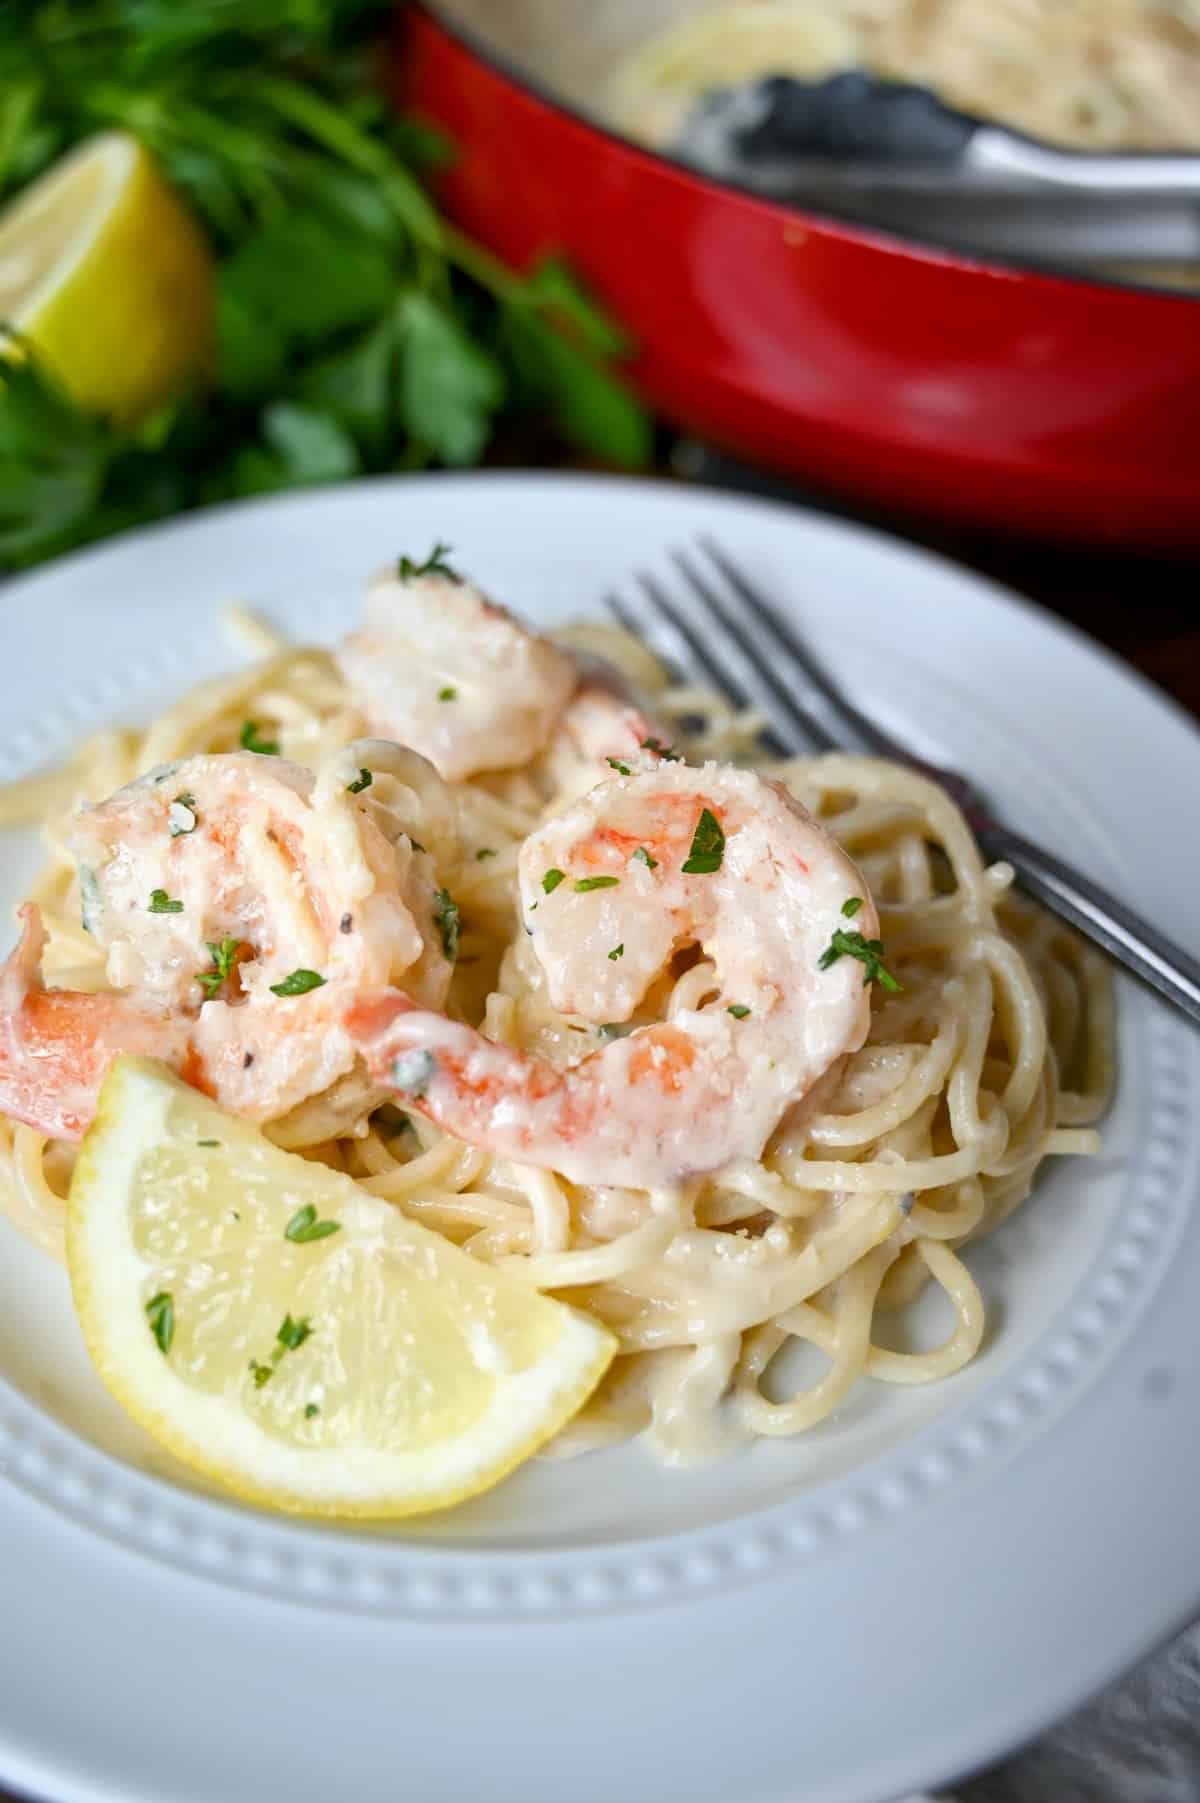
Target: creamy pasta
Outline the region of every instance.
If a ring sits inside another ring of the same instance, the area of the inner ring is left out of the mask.
[[[794,1435],[827,1417],[862,1379],[909,1385],[948,1377],[976,1355],[985,1327],[984,1301],[961,1255],[964,1245],[995,1228],[1026,1196],[1046,1155],[1091,1153],[1112,1082],[1112,1009],[1105,965],[1071,933],[1013,893],[1007,867],[986,867],[959,811],[941,790],[915,773],[877,760],[842,755],[790,760],[769,768],[827,827],[867,879],[899,990],[875,990],[867,1043],[834,1065],[780,1124],[761,1159],[734,1159],[711,1173],[657,1189],[580,1183],[461,1142],[353,1075],[272,1123],[272,1138],[355,1177],[364,1188],[486,1260],[589,1311],[616,1331],[622,1351],[597,1396],[551,1450],[565,1454],[648,1429],[664,1456],[686,1460],[733,1436]],[[50,983],[87,992],[105,987],[103,951],[80,925],[79,877],[67,847],[69,816],[158,764],[234,749],[248,717],[294,762],[321,774],[367,726],[335,660],[324,651],[287,646],[240,613],[234,622],[254,664],[193,691],[142,731],[108,729],[87,741],[68,768],[0,796],[0,823],[44,823],[50,856],[34,892],[49,934],[44,967]],[[562,1069],[596,1046],[597,1026],[553,1009],[516,905],[519,848],[572,792],[561,749],[540,752],[520,768],[451,783],[457,831],[429,850],[462,923],[445,1013]],[[689,759],[758,764],[757,721],[703,690],[673,686],[643,646],[604,626],[563,633],[566,646],[601,653],[640,686]],[[73,1148],[26,1125],[0,1120],[0,1202],[26,1234],[59,1257]],[[881,1321],[910,1305],[929,1282],[943,1289],[954,1315],[947,1338],[931,1351],[897,1352],[882,1343]],[[703,960],[674,966],[654,1002],[665,1021],[699,1003],[709,979]],[[778,1356],[799,1343],[818,1349],[826,1368],[814,1384],[792,1389]]]

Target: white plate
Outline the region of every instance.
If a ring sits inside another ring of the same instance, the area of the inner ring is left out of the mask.
[[[1200,1127],[1194,1110],[1200,1041],[1152,1000],[1121,985],[1121,1088],[1098,1162],[1058,1164],[1006,1229],[970,1255],[993,1321],[983,1356],[962,1376],[918,1392],[865,1385],[836,1419],[794,1442],[762,1445],[702,1472],[662,1472],[637,1445],[565,1465],[529,1467],[491,1496],[415,1529],[335,1531],[269,1518],[200,1491],[153,1453],[105,1395],[86,1364],[63,1277],[0,1222],[0,1776],[59,1803],[414,1801],[420,1803],[871,1803],[991,1758],[1076,1703],[1200,1607],[1200,1539],[1196,1527]],[[384,480],[203,514],[61,562],[7,589],[0,776],[56,756],[87,726],[152,710],[190,681],[230,664],[215,618],[228,597],[247,598],[298,635],[330,640],[356,613],[363,574],[377,561],[443,537],[496,591],[539,622],[587,614],[628,571],[707,528],[798,612],[827,659],[892,730],[918,729],[929,752],[966,759],[1018,826],[1061,847],[1186,941],[1195,941],[1200,737],[1163,699],[1083,640],[961,571],[872,534],[803,513],[707,492],[591,479],[492,475]],[[8,851],[3,901],[17,899],[32,858]]]

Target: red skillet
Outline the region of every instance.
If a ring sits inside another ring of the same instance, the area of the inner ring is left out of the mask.
[[[866,501],[998,529],[1176,550],[1200,549],[1200,303],[1193,299],[990,264],[765,202],[674,165],[588,122],[503,65],[498,52],[417,5],[406,12],[398,44],[395,93],[403,105],[443,126],[459,148],[441,196],[452,217],[505,259],[521,267],[547,248],[564,251],[642,347],[632,374],[643,393],[674,422],[749,459]],[[587,2],[564,7],[583,26]],[[472,9],[482,19],[499,9],[482,3]]]

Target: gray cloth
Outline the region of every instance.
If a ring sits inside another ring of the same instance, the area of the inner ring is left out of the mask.
[[[1200,1629],[1197,1625],[1123,1681],[1012,1758],[939,1796],[904,1799],[902,1803],[1197,1803],[1200,1798]]]

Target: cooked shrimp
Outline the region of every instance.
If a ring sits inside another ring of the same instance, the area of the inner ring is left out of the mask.
[[[46,989],[41,982],[40,963],[46,937],[39,910],[29,903],[20,910],[22,937],[0,970],[0,1111],[54,1137],[78,1139],[94,1115],[96,1097],[108,1066],[119,1053],[154,1055],[180,1069],[187,1060],[188,1025],[163,1007],[140,1003],[126,995]]]
[[[659,763],[604,783],[526,840],[518,863],[523,914],[555,1008],[613,1030],[626,1024],[681,953],[702,956],[683,981],[666,1021],[636,1025],[564,1071],[498,1043],[394,994],[362,1000],[347,1019],[373,1073],[446,1130],[501,1156],[550,1167],[579,1182],[653,1188],[743,1157],[757,1158],[780,1119],[837,1059],[863,1045],[870,1019],[862,965],[844,956],[820,967],[836,930],[853,924],[868,939],[878,931],[875,911],[857,868],[784,788],[749,771]]]
[[[85,925],[106,951],[106,976],[116,993],[81,996],[41,989],[34,979],[39,954],[29,927],[14,961],[2,1022],[9,1076],[0,1081],[0,1106],[52,1131],[80,1131],[90,1118],[100,1078],[117,1051],[152,1050],[224,1105],[252,1119],[273,1120],[337,1082],[354,1066],[355,1049],[341,1023],[346,997],[366,985],[398,983],[433,1007],[444,999],[450,971],[434,928],[436,894],[431,861],[403,832],[391,844],[354,758],[370,749],[358,745],[316,783],[309,772],[278,758],[245,753],[203,755],[153,771],[79,815],[71,844],[79,863]],[[67,1103],[61,1093],[72,1053],[91,1034]]]
[[[596,680],[588,680],[581,686],[565,708],[548,744],[545,762],[557,796],[565,800],[576,800],[614,772],[625,773],[645,763],[644,751],[667,747],[666,731],[616,689]]]
[[[345,678],[364,708],[371,731],[420,751],[448,780],[460,780],[478,772],[521,766],[541,749],[579,679],[574,660],[443,567],[406,577],[393,568],[378,574],[368,589],[364,625],[344,642],[337,655]]]

